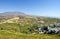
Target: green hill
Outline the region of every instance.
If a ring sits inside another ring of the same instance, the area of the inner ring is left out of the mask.
[[[18,16],[19,18],[18,22],[16,23],[17,22],[13,23],[4,23],[0,24],[0,39],[59,39],[60,37],[60,36],[56,35],[42,34],[38,34],[38,32],[36,30],[38,26],[40,21],[43,21],[45,26],[46,25],[48,24],[48,25],[52,23],[56,23],[54,22],[60,23],[60,19],[56,18],[47,18],[41,17],[43,18],[39,17],[28,16],[22,17],[23,16]],[[9,18],[6,19],[5,17],[4,20],[2,20],[3,18],[1,20],[2,23],[5,19],[5,21],[10,19],[13,18],[13,17]],[[35,33],[37,34],[32,34]]]

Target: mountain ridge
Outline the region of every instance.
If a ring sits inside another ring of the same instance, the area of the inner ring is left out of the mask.
[[[9,15],[18,16],[24,16],[28,15],[22,12],[3,12],[5,13],[0,13],[0,16],[11,16]]]

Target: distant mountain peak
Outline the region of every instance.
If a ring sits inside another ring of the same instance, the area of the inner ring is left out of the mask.
[[[0,13],[0,16],[5,16],[9,15],[18,16],[26,16],[26,14],[22,12],[3,12],[5,13]]]

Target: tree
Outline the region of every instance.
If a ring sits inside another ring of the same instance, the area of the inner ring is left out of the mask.
[[[44,30],[48,31],[48,27],[46,26],[42,26],[41,29],[43,32]]]

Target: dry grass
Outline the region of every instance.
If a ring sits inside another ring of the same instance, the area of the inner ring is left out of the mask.
[[[48,36],[50,35],[45,36],[41,35],[43,36],[35,37],[31,36],[21,37],[9,36],[0,36],[0,39],[60,39],[60,37],[58,36]]]
[[[34,34],[29,34],[17,33],[10,32],[4,31],[0,31],[0,39],[60,39],[60,36],[56,35],[52,35],[44,34],[38,34],[32,35]]]

